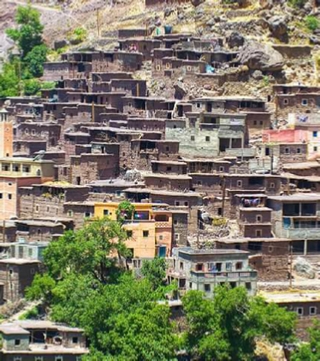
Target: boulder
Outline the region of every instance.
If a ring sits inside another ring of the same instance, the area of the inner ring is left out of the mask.
[[[205,0],[191,0],[192,5],[196,7],[205,2]]]
[[[238,32],[234,31],[227,37],[227,43],[230,48],[238,47],[243,46],[243,45],[245,41],[245,37],[244,39],[243,35]]]
[[[298,257],[295,261],[293,266],[295,271],[301,276],[304,277],[311,279],[314,279],[315,277],[315,272],[311,264],[305,259],[301,257]]]
[[[54,49],[56,50],[66,47],[68,45],[68,41],[63,39],[61,40],[56,40],[54,43]]]
[[[273,36],[277,38],[280,38],[287,33],[287,26],[285,17],[279,16],[275,16],[271,18],[270,18],[268,22],[269,28]]]
[[[311,35],[309,38],[311,44],[318,45],[320,45],[320,37],[315,35]]]
[[[255,70],[252,74],[251,76],[256,80],[262,80],[263,78],[263,73],[259,70]]]
[[[282,69],[284,62],[282,55],[277,51],[273,49],[270,45],[265,44],[261,44],[257,42],[252,41],[250,42],[246,42],[238,54],[237,61],[244,65],[247,65],[249,69],[253,70],[272,71],[278,71]]]

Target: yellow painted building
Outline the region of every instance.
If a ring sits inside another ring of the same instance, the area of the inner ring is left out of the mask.
[[[163,205],[147,203],[133,203],[135,210],[134,218],[125,222],[124,227],[128,232],[129,238],[126,242],[126,246],[131,250],[134,258],[152,258],[157,255],[168,256],[171,254],[172,242],[172,213],[166,209],[168,205]],[[116,220],[116,213],[119,203],[109,202],[111,203],[96,203],[94,209],[94,216],[98,218],[108,217],[112,220]]]

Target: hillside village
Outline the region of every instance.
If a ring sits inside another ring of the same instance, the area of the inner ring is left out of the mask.
[[[296,332],[302,341],[308,340],[307,330],[320,315],[320,106],[319,61],[320,29],[300,34],[292,22],[299,17],[312,16],[319,19],[320,2],[311,0],[303,9],[295,10],[276,0],[220,5],[225,13],[209,18],[207,1],[147,0],[140,5],[149,16],[143,22],[141,13],[128,24],[117,19],[117,29],[110,30],[98,17],[105,7],[128,9],[115,1],[87,11],[97,11],[97,35],[72,45],[64,39],[50,39],[54,50],[43,65],[41,81],[53,84],[35,96],[8,96],[0,99],[0,281],[0,312],[12,305],[15,310],[0,326],[3,342],[0,359],[6,361],[79,361],[89,351],[82,329],[56,323],[50,320],[17,320],[11,316],[29,304],[24,298],[36,275],[44,272],[44,253],[50,243],[56,242],[68,231],[79,231],[95,220],[106,218],[117,222],[121,205],[130,204],[134,209],[125,215],[122,225],[127,237],[125,244],[130,253],[126,260],[128,269],[139,275],[144,262],[160,257],[166,260],[166,282],[177,285],[177,293],[166,301],[173,313],[183,314],[182,296],[191,290],[202,291],[207,299],[214,299],[216,287],[227,284],[232,288],[243,286],[249,296],[263,295],[267,303],[273,302],[297,314]],[[188,23],[191,16],[203,24],[193,29],[180,24]]]

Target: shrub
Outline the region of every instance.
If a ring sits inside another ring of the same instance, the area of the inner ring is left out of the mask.
[[[308,1],[309,0],[288,0],[289,5],[296,8],[303,8]]]
[[[314,16],[307,16],[305,19],[305,24],[308,29],[312,31],[314,31],[320,27],[320,22],[318,18]]]

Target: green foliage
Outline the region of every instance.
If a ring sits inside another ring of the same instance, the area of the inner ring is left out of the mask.
[[[295,323],[296,315],[278,307],[276,304],[267,305],[261,298],[250,298],[247,294],[246,290],[242,287],[231,289],[224,287],[217,287],[215,290],[215,298],[210,300],[203,298],[203,294],[198,291],[190,291],[183,297],[183,304],[187,319],[188,327],[186,334],[184,336],[185,346],[191,356],[205,360],[215,360],[220,361],[229,360],[248,361],[254,358],[255,341],[258,336],[264,336],[272,342],[286,342],[292,339]]]
[[[67,274],[74,272],[78,274],[89,275],[101,282],[106,283],[112,277],[116,262],[115,258],[106,257],[113,254],[117,255],[119,260],[129,255],[129,251],[124,244],[127,237],[127,233],[118,222],[112,221],[106,218],[86,223],[83,229],[75,232],[71,231],[66,232],[58,241],[51,243],[44,253],[45,261],[49,275],[56,279],[63,277]]]
[[[154,290],[158,288],[163,285],[164,285],[164,281],[166,276],[166,262],[164,258],[161,258],[157,257],[152,260],[147,260],[143,262],[141,269],[141,273],[145,278],[149,280],[152,285]]]
[[[314,31],[318,29],[320,26],[320,22],[318,18],[314,16],[310,15],[311,16],[306,16],[304,20],[306,26],[310,31]]]
[[[18,68],[20,65],[18,64],[18,60],[14,59],[11,63],[6,62],[3,66],[3,70],[1,74],[0,75],[0,97],[4,97],[15,96],[19,95],[19,89],[21,85],[19,81]]]
[[[135,210],[135,208],[133,204],[132,204],[128,201],[124,201],[120,203],[117,210],[116,209],[117,220],[118,222],[123,223],[124,223],[125,220],[131,220],[133,217]]]
[[[19,320],[25,320],[32,319],[36,319],[39,314],[39,310],[37,306],[36,306],[22,314],[19,318]]]
[[[24,93],[26,96],[30,96],[35,95],[39,92],[41,88],[41,84],[39,80],[37,79],[28,79],[24,81]]]
[[[288,0],[289,5],[296,8],[303,8],[308,1],[309,0]]]
[[[86,40],[87,36],[87,30],[81,27],[77,27],[73,32],[70,40],[75,43],[80,43]]]
[[[26,290],[26,298],[29,300],[36,300],[43,299],[48,305],[52,300],[52,291],[56,285],[56,281],[50,276],[46,273],[42,275],[40,274],[36,274],[33,280],[32,286],[28,287]]]
[[[41,83],[41,89],[43,90],[47,90],[54,89],[56,86],[56,82],[52,81],[45,81]]]
[[[22,55],[25,56],[35,47],[43,44],[42,38],[43,26],[40,21],[40,13],[29,5],[27,6],[18,6],[16,15],[15,20],[18,26],[18,29],[8,29],[7,34],[12,40],[16,42],[22,52]]]
[[[301,345],[298,350],[294,353],[290,359],[292,360],[290,361],[316,361],[320,360],[320,324],[319,320],[315,320],[312,327],[308,329],[310,340],[310,342],[306,344]]]
[[[28,53],[24,58],[25,67],[32,77],[41,77],[43,74],[43,65],[46,60],[48,49],[46,45],[43,44],[35,46],[32,50],[31,49]]]

